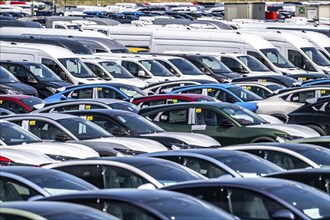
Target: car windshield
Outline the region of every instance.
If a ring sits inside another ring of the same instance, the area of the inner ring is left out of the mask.
[[[280,90],[283,89],[288,88],[284,86],[279,84],[270,84],[265,86],[272,91]]]
[[[305,47],[300,49],[315,63],[320,66],[330,66],[330,61],[325,57],[324,56],[320,51],[313,47]]]
[[[34,105],[45,103],[46,102],[41,99],[34,97],[30,97],[28,98],[21,99],[21,102],[28,106],[28,107],[32,109]]]
[[[139,107],[129,102],[123,101],[121,102],[117,102],[109,104],[109,105],[112,109],[116,109],[128,111],[136,113],[138,113],[140,109]]]
[[[0,83],[6,83],[21,82],[18,79],[7,70],[4,67],[0,66]]]
[[[145,204],[157,210],[162,213],[168,217],[168,219],[183,220],[201,219],[206,220],[217,219],[217,220],[221,219],[232,220],[235,219],[230,215],[218,208],[214,206],[204,202],[200,200],[195,199],[189,196],[190,197],[178,195],[177,196],[164,198],[153,197],[143,200]]]
[[[127,70],[123,67],[114,62],[107,61],[99,62],[99,64],[103,66],[114,78],[134,78],[134,76]]]
[[[129,97],[138,97],[145,96],[148,94],[146,93],[142,90],[136,87],[132,86],[126,86],[122,87],[118,86],[117,88],[122,92],[126,94]]]
[[[221,73],[232,73],[232,71],[225,65],[217,59],[213,57],[203,57],[202,59],[201,57],[201,62],[202,62],[216,74]]]
[[[250,101],[262,100],[262,98],[256,94],[246,89],[239,86],[232,86],[227,88],[229,91],[233,93],[243,101],[245,102]]]
[[[252,56],[238,56],[238,59],[242,61],[244,64],[248,66],[251,71],[265,72],[270,71],[264,64],[257,59]]]
[[[284,200],[298,209],[311,219],[322,219],[326,220],[330,218],[330,211],[329,206],[330,202],[329,195],[323,192],[311,187],[303,187],[300,185],[292,183],[284,186],[278,186],[271,188],[266,188],[267,191]]]
[[[329,166],[330,168],[330,150],[325,148],[314,146],[316,147],[310,148],[301,148],[294,150],[296,151],[300,154],[301,154],[310,159],[321,166]]]
[[[97,139],[97,138],[112,137],[112,135],[108,132],[96,124],[85,119],[79,118],[71,118],[69,119],[62,119],[58,120],[59,123],[67,129],[73,134],[80,140]]]
[[[276,66],[280,68],[294,68],[294,65],[283,56],[277,49],[273,48],[268,48],[270,49],[260,49],[261,52]]]
[[[200,70],[189,61],[185,59],[181,58],[173,58],[168,60],[182,72],[182,74],[187,75],[204,75]]]
[[[38,78],[39,81],[46,82],[55,82],[62,81],[56,74],[47,67],[45,65],[41,64],[34,64],[30,63],[32,64],[24,64],[24,66],[30,70],[34,75],[34,76]]]
[[[155,76],[160,76],[162,77],[167,76],[169,77],[174,75],[171,72],[158,62],[154,60],[140,60],[142,61],[138,61],[146,68]]]
[[[167,185],[174,184],[180,182],[194,180],[203,180],[207,179],[202,176],[192,172],[190,172],[186,169],[177,164],[172,164],[165,161],[166,162],[148,163],[141,163],[134,165],[136,167],[140,169],[148,174],[166,186]]]
[[[252,112],[247,109],[239,107],[240,106],[231,105],[229,106],[223,107],[221,110],[226,114],[243,126],[255,125],[264,124],[268,124],[268,122],[256,114]]]
[[[256,176],[261,176],[274,172],[278,172],[283,171],[281,168],[276,165],[261,158],[247,154],[248,153],[238,152],[234,154],[232,153],[220,152],[221,150],[220,149],[219,154],[212,156],[212,157],[225,164],[229,167],[231,168],[241,175],[247,177]]]
[[[80,59],[76,58],[61,58],[59,60],[64,67],[74,76],[78,78],[96,78],[96,76]]]
[[[17,125],[12,123],[6,122],[0,122],[0,138],[5,144],[9,146],[12,145],[26,144],[30,143],[43,142],[39,138]]]
[[[114,117],[121,122],[127,126],[129,130],[130,130],[135,133],[140,134],[144,134],[155,133],[164,132],[164,130],[155,124],[151,122],[143,117],[138,115],[126,114],[121,114],[119,115],[115,115]]]
[[[19,175],[31,181],[45,190],[52,195],[56,195],[65,193],[81,191],[88,190],[94,190],[97,188],[92,185],[84,181],[79,178],[61,171],[54,170],[50,169],[46,171],[42,170],[42,172],[20,172]],[[37,169],[43,169],[42,167]]]

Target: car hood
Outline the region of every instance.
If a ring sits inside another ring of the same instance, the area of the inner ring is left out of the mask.
[[[7,146],[4,148],[15,149],[31,150],[48,155],[58,155],[62,156],[75,158],[79,159],[83,159],[91,157],[99,157],[98,153],[92,149],[86,146],[78,144],[65,143],[59,142],[38,142],[40,143],[35,143],[25,144],[19,145]]]
[[[288,75],[293,74],[306,74],[307,72],[305,70],[294,67],[292,68],[279,68],[281,72]]]
[[[283,124],[262,124],[260,125],[254,125],[248,126],[246,127],[263,128],[267,128],[279,130],[287,133],[292,136],[299,137],[307,138],[308,137],[316,137],[320,136],[320,134],[314,130],[306,126],[299,125]]]
[[[135,78],[124,78],[126,79],[119,78],[115,78],[116,81],[120,83],[125,83],[123,84],[131,85],[135,86],[139,88],[145,88],[148,84],[148,83],[142,80]]]
[[[45,155],[46,154],[39,153],[33,150],[20,150],[4,148],[5,149],[1,149],[1,156],[5,157],[15,162],[16,163],[20,163],[29,165],[33,165],[37,166],[45,164],[55,163],[56,161]]]
[[[221,146],[216,140],[206,135],[193,133],[179,132],[158,132],[160,133],[145,134],[141,135],[142,137],[145,136],[164,137],[174,138],[182,141],[186,143],[186,144],[200,146],[202,147]]]
[[[119,137],[118,137],[109,137],[105,138],[96,139],[88,140],[85,141],[94,141],[112,143],[119,144],[132,150],[144,152],[151,152],[164,151],[168,150],[166,147],[158,142],[151,140],[140,138]]]
[[[48,87],[59,88],[63,87],[67,87],[72,86],[72,84],[65,81],[53,81],[49,82],[44,82],[44,85]]]
[[[23,94],[28,95],[36,96],[38,94],[36,89],[31,86],[28,85],[20,82],[14,82],[10,83],[6,83],[1,85],[10,89],[11,88],[12,88],[19,91],[23,92]]]

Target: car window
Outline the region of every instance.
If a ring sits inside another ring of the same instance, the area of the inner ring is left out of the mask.
[[[111,79],[101,68],[94,64],[90,63],[85,63],[89,69],[91,69],[93,73],[97,75],[99,77],[106,79]]]
[[[81,116],[84,118],[95,123],[106,130],[111,133],[113,133],[114,129],[123,128],[125,131],[126,129],[121,126],[113,121],[106,117],[94,115],[92,116],[88,115],[86,116]]]
[[[228,172],[218,166],[215,165],[210,162],[207,161],[202,159],[191,157],[183,156],[182,159],[182,165],[183,165],[201,174],[206,177],[211,178],[217,178],[223,175],[228,174]]]
[[[188,124],[188,110],[186,109],[182,109],[178,110],[173,110],[168,112],[168,122],[171,124]],[[161,120],[164,119],[166,119],[165,115],[162,117],[161,115]]]
[[[20,113],[28,113],[29,111],[23,108],[23,107],[16,103],[12,101],[6,100],[1,100],[0,98],[0,108],[3,108],[13,112],[17,114]]]
[[[280,152],[269,150],[245,150],[245,152],[251,153],[261,157],[283,168],[284,169],[290,170],[291,169],[296,169],[310,167],[308,164],[295,157],[291,156],[291,155]]]
[[[178,93],[186,93],[199,94],[203,94],[203,89],[187,89],[189,90],[185,90]]]
[[[220,125],[219,124],[219,121],[224,117],[220,115],[214,111],[206,109],[195,108],[196,119],[195,124],[198,125],[216,126]]]
[[[142,67],[141,67],[137,64],[133,62],[126,61],[122,61],[122,64],[121,65],[129,71],[133,76],[138,77],[138,72],[141,70],[143,70]]]
[[[0,179],[0,203],[2,202],[15,201],[25,201],[34,196],[39,195],[41,194],[39,193],[30,187],[22,183],[10,178],[2,177]]]
[[[81,89],[75,90],[71,92],[67,95],[67,97],[75,99],[88,99],[93,98],[93,88],[87,88],[85,89]]]
[[[242,66],[238,61],[232,58],[226,57],[221,57],[221,61],[228,67],[233,71],[236,72],[241,72],[242,68],[241,68]]]
[[[166,104],[166,99],[162,99],[164,100],[155,100],[143,102],[142,102],[137,105],[141,108],[146,108],[144,107],[159,105]]]
[[[244,86],[244,88],[258,95],[264,99],[270,96],[271,94],[271,93],[261,87],[255,86]]]
[[[59,128],[53,124],[45,121],[39,120],[29,120],[28,122],[27,120],[28,126],[28,130],[43,140],[55,140],[55,137],[58,135],[63,133],[63,131]]]
[[[105,107],[99,105],[89,104],[70,104],[72,105],[68,105],[56,107],[47,109],[46,111],[42,110],[39,112],[60,112],[74,110],[82,110],[99,109],[104,109]]]
[[[64,80],[65,80],[65,79],[64,75],[60,75],[62,74],[60,73],[65,71],[54,61],[50,59],[44,58],[43,57],[41,63],[48,67],[50,69]]]
[[[323,112],[328,112],[329,114],[330,110],[330,102],[326,102],[316,105],[313,107],[311,107],[315,110]]]
[[[306,100],[319,97],[324,95],[328,95],[330,94],[330,90],[314,90],[310,91],[305,91],[294,93],[290,95],[286,98],[286,101],[302,103],[304,103]]]
[[[97,89],[98,98],[107,98],[118,99],[122,100],[126,98],[127,97],[125,97],[121,94],[113,89],[109,88],[105,88],[99,87]]]
[[[25,77],[26,79],[29,75],[29,73],[24,67],[17,65],[9,65],[7,69],[15,76],[19,78],[23,77],[23,78]]]

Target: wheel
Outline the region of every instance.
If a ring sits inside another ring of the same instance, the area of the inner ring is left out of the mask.
[[[311,128],[318,132],[321,136],[326,136],[327,135],[325,131],[320,127],[316,125],[312,125],[308,124],[310,125],[304,125]]]

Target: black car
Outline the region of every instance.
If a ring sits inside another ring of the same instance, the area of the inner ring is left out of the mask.
[[[132,112],[120,110],[102,109],[92,109],[83,111],[79,110],[73,111],[68,111],[62,112],[69,114],[78,116],[83,117],[97,124],[115,136],[124,136],[144,138],[153,140],[159,142],[165,146],[170,149],[199,148],[211,147],[216,148],[220,147],[220,144],[213,139],[207,136],[193,133],[179,132],[168,132],[143,117]]]
[[[47,97],[56,93],[59,88],[72,86],[73,85],[65,81],[60,78],[51,70],[47,67],[42,64],[24,61],[0,61],[0,65],[8,70],[22,82],[33,87],[38,91],[39,97],[43,99]]]
[[[265,175],[264,177],[271,177],[285,179],[301,182],[312,186],[320,189],[330,194],[330,169],[328,168],[319,168],[317,169],[300,169],[290,170],[283,172],[274,173]]]
[[[288,124],[298,124],[305,125],[312,128],[318,132],[322,135],[330,135],[330,96],[324,96],[326,97],[321,97],[317,99],[313,99],[311,103],[308,103],[288,114]]]
[[[174,55],[182,57],[188,60],[192,63],[200,70],[205,74],[210,76],[214,78],[220,82],[220,83],[227,82],[231,79],[235,78],[239,78],[243,76],[242,75],[237,73],[235,73],[231,70],[224,64],[220,61],[214,57],[206,55],[194,54],[176,54]]]
[[[289,87],[299,86],[300,84],[301,83],[297,80],[291,77],[282,75],[262,75],[258,76],[252,76],[237,78],[233,79],[232,82],[240,82],[253,81],[268,82],[272,82],[277,83],[284,86]]]
[[[4,67],[0,66],[0,94],[19,95],[25,94],[24,95],[38,96],[38,94],[37,90],[32,87],[21,82],[12,74],[7,70]]]

